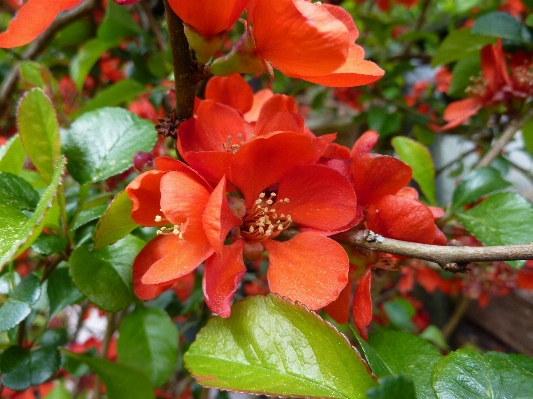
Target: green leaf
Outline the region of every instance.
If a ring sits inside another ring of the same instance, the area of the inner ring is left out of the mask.
[[[69,341],[68,334],[66,328],[51,328],[46,330],[43,334],[39,340],[39,344],[43,346],[61,346],[66,345]]]
[[[161,310],[154,308],[150,309],[138,307],[124,318],[119,329],[119,337],[117,341],[117,348],[118,358],[120,362],[142,371],[148,376],[154,387],[158,387],[165,383],[176,367],[178,348],[178,331],[168,314]]]
[[[369,129],[375,130],[379,133],[381,137],[386,137],[396,132],[400,129],[401,121],[400,113],[389,114],[386,109],[379,107],[371,107],[368,111],[368,121]]]
[[[472,84],[471,77],[477,77],[480,73],[481,68],[480,61],[480,55],[476,52],[458,60],[458,61],[454,66],[452,72],[452,78],[449,89],[447,94],[454,97],[460,97],[464,95],[464,92],[467,87]]]
[[[411,167],[413,171],[413,178],[419,185],[424,195],[431,204],[436,204],[435,171],[433,161],[429,150],[421,144],[409,138],[399,136],[392,139],[392,144],[400,159]]]
[[[28,316],[31,311],[31,305],[36,302],[40,295],[41,291],[38,277],[33,274],[29,274],[17,285],[7,301],[2,306],[0,309],[0,332],[6,331],[16,326]]]
[[[93,98],[83,106],[80,110],[73,113],[72,116],[74,118],[89,111],[108,106],[116,106],[133,99],[148,91],[145,86],[132,79],[124,79],[106,89],[101,91]]]
[[[500,356],[482,355],[470,350],[459,349],[440,360],[434,367],[432,380],[434,389],[439,399],[452,398],[478,399],[485,398],[489,399],[496,398],[533,398],[533,374],[527,372],[521,368],[514,365],[508,360]]]
[[[301,306],[274,295],[249,297],[245,300],[234,304],[230,318],[213,317],[202,330],[183,358],[187,367],[200,385],[254,393],[265,393],[271,395],[340,398],[365,398],[365,392],[375,384],[358,354],[335,328]]]
[[[130,305],[133,299],[132,276],[132,265],[135,258],[145,244],[143,240],[130,235],[115,244],[98,251],[91,251],[85,246],[81,246],[75,249],[70,258],[71,274],[74,282],[80,291],[102,310],[112,312],[121,310]]]
[[[59,352],[56,347],[45,346],[32,350],[18,346],[11,346],[4,352],[0,358],[0,368],[3,374],[2,383],[9,388],[15,390],[24,390],[31,386],[35,386],[41,384],[53,376],[60,366],[60,357]]]
[[[101,205],[103,206],[98,206],[83,210],[78,215],[74,224],[70,229],[72,231],[92,221],[100,218],[107,209],[107,205]]]
[[[436,398],[435,394],[431,385],[431,373],[434,365],[439,361],[442,356],[431,344],[416,336],[404,332],[386,331],[369,335],[369,343],[370,345],[393,373],[398,374],[402,373],[408,376],[413,380],[416,389],[417,397],[427,399]]]
[[[28,182],[21,178],[10,173],[0,172],[0,205],[10,205],[19,210],[35,210],[36,207],[39,201],[39,195]]]
[[[394,300],[386,301],[383,306],[384,310],[390,321],[397,329],[399,329],[410,332],[413,332],[417,330],[416,326],[413,324],[412,319],[416,312],[412,304],[407,300],[403,298],[395,298]]]
[[[0,172],[6,172],[11,173],[17,175],[21,172],[26,158],[26,153],[22,145],[19,134],[17,134],[9,139],[6,144],[0,147]]]
[[[130,11],[124,7],[113,2],[113,4],[110,2],[107,7],[106,15],[99,27],[97,33],[97,37],[102,40],[112,40],[121,38],[127,36],[141,35],[144,33],[140,26],[135,22]]]
[[[97,373],[106,386],[106,394],[108,399],[155,399],[152,387],[149,380],[145,374],[129,366],[123,364],[111,362],[107,360],[78,355],[71,352],[65,352],[68,357],[85,363],[96,373]]]
[[[409,377],[400,374],[396,376],[386,377],[379,380],[380,386],[372,388],[366,393],[368,399],[417,399],[414,383]]]
[[[522,128],[522,135],[524,142],[524,148],[529,154],[533,156],[533,119],[530,119]]]
[[[48,211],[52,206],[54,197],[56,196],[58,187],[61,183],[61,179],[64,171],[65,160],[62,156],[55,166],[50,185],[46,189],[43,193],[35,211],[31,217],[27,218],[21,213],[15,217],[13,211],[17,210],[9,206],[0,206],[0,225],[7,226],[0,238],[0,265],[3,265],[10,261],[17,252],[22,251],[30,246],[39,236],[44,226],[46,219],[45,217]]]
[[[511,185],[511,184],[502,178],[500,172],[491,167],[483,167],[472,171],[465,175],[461,181],[456,187],[453,194],[450,211],[454,212],[464,205],[474,202],[484,196],[492,194],[505,189]]]
[[[507,39],[527,43],[531,43],[531,35],[527,28],[519,23],[516,19],[507,13],[498,11],[494,11],[484,15],[475,20],[474,24],[471,29],[471,33],[477,35],[491,36],[497,38]]]
[[[373,374],[379,378],[388,377],[394,376],[392,372],[383,361],[370,345],[361,337],[359,333],[352,328],[354,334],[356,339]]]
[[[49,319],[50,319],[65,307],[74,303],[81,299],[83,296],[74,284],[69,272],[69,268],[57,268],[50,276],[48,280],[47,291],[50,308],[49,313]]]
[[[81,91],[86,78],[93,67],[103,53],[112,48],[117,46],[121,41],[117,39],[113,40],[104,40],[96,38],[86,42],[75,57],[70,64],[70,74],[76,85],[77,90]]]
[[[52,178],[54,163],[60,158],[60,144],[59,127],[55,111],[51,102],[44,92],[38,88],[34,88],[28,92],[23,97],[19,104],[17,115],[17,119],[20,137],[23,145],[32,162],[43,177],[48,184]]]
[[[76,46],[94,37],[94,24],[88,19],[78,19],[68,25],[62,29],[58,31],[54,38],[50,43],[51,46],[62,48],[69,46]]]
[[[37,240],[32,244],[31,248],[36,252],[43,255],[49,255],[61,252],[67,247],[68,241],[65,237],[56,235],[48,234],[41,234]]]
[[[478,52],[484,45],[493,43],[497,40],[493,37],[487,36],[473,35],[469,28],[462,28],[451,32],[442,42],[432,59],[431,66],[435,67],[439,65],[447,64],[461,59],[473,52]]]
[[[499,193],[491,196],[486,199],[478,205],[465,212],[458,212],[457,215],[467,230],[486,246],[506,245],[515,244],[525,244],[533,241],[533,231],[531,227],[533,224],[533,209],[530,203],[523,197],[516,193]],[[510,261],[506,263],[519,268],[524,262]]]
[[[57,385],[43,398],[46,399],[72,399],[72,396],[68,390],[62,385]]]
[[[85,114],[78,118],[64,134],[63,138],[64,152],[69,161],[68,170],[77,181],[82,184],[101,181],[122,172],[132,166],[133,155],[138,151],[150,151],[158,138],[152,122],[145,120],[130,112],[120,108],[103,108]]]
[[[97,251],[110,244],[114,243],[128,234],[139,225],[135,223],[131,217],[132,202],[125,191],[122,191],[115,197],[98,223],[94,233],[94,247]]]

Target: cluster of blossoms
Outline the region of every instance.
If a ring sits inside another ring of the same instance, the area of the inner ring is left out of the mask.
[[[312,309],[320,309],[334,301],[348,284],[349,260],[345,250],[329,236],[355,228],[368,228],[383,236],[429,244],[445,244],[445,237],[435,224],[433,210],[416,199],[416,191],[406,186],[411,179],[411,168],[397,158],[369,153],[379,138],[376,132],[368,131],[350,149],[334,143],[335,133],[317,137],[306,127],[293,99],[266,89],[255,94],[240,75],[214,77],[208,83],[205,100],[197,100],[194,116],[179,126],[177,147],[186,164],[167,157],[155,158],[156,169],[141,174],[130,183],[126,190],[133,203],[132,217],[139,225],[159,227],[158,235],[141,251],[134,263],[134,290],[141,299],[151,299],[205,262],[203,286],[206,303],[216,314],[229,316],[231,299],[246,270],[244,260],[253,260],[267,252],[269,261],[267,277],[270,291],[300,302]]]

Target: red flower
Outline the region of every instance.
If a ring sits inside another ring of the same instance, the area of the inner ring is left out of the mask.
[[[39,36],[53,21],[60,12],[74,7],[79,4],[83,0],[56,0],[52,1],[38,0],[28,0],[28,2],[20,8],[15,17],[10,21],[7,31],[0,34],[0,48],[11,48],[21,46],[29,43]]]

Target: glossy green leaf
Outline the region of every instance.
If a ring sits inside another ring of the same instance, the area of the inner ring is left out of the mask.
[[[454,66],[452,72],[452,78],[448,92],[448,95],[455,97],[462,97],[466,88],[472,84],[471,78],[479,76],[481,68],[480,63],[480,56],[477,52],[460,59]]]
[[[101,91],[82,107],[80,110],[73,113],[72,117],[76,117],[86,112],[108,106],[116,106],[133,99],[146,92],[147,90],[144,85],[132,79],[125,79],[116,83],[108,88]]]
[[[116,46],[121,42],[118,40],[104,40],[96,38],[86,42],[75,57],[70,64],[70,74],[76,85],[77,91],[81,91],[86,78],[92,68],[104,52]]]
[[[29,274],[17,285],[7,301],[0,308],[0,332],[6,331],[14,327],[27,317],[31,311],[31,305],[36,302],[40,295],[41,291],[38,277],[33,274]]]
[[[404,374],[410,377],[414,381],[417,397],[427,399],[436,398],[431,383],[431,373],[434,365],[440,360],[442,356],[431,344],[416,336],[404,332],[388,331],[377,333],[369,335],[369,344],[394,374]]]
[[[166,382],[176,366],[178,350],[178,331],[168,314],[161,310],[155,308],[149,309],[138,306],[134,311],[126,316],[122,321],[119,331],[119,337],[117,341],[117,350],[119,362],[143,371],[149,378],[155,388]]]
[[[461,59],[473,52],[478,52],[484,45],[496,42],[495,37],[476,35],[472,34],[469,28],[463,28],[451,32],[441,43],[432,59],[431,64],[433,67],[450,63]]]
[[[20,139],[20,136],[17,134],[9,139],[6,144],[0,147],[0,172],[6,172],[11,173],[17,175],[21,172],[26,158],[26,153]]]
[[[40,345],[45,346],[61,346],[65,345],[69,342],[69,338],[68,333],[66,328],[50,328],[45,331],[38,341]]]
[[[104,19],[98,28],[97,35],[100,40],[112,40],[124,37],[125,36],[130,36],[143,34],[143,30],[141,28],[134,20],[130,11],[126,8],[113,2],[113,4],[110,2],[107,7],[106,14]]]
[[[135,223],[131,217],[132,202],[125,191],[122,191],[115,197],[98,223],[94,233],[94,248],[97,250],[101,249],[107,245],[114,243],[128,234],[139,225]]]
[[[481,355],[471,350],[459,349],[440,360],[434,367],[432,380],[434,389],[439,399],[445,399],[452,398],[463,399],[522,398],[533,398],[533,374],[527,372],[521,368],[516,366],[502,356]]]
[[[523,197],[516,193],[498,193],[489,197],[479,204],[467,211],[457,213],[459,219],[470,233],[474,235],[480,242],[487,246],[518,244],[525,244],[533,241],[533,231],[531,227],[533,224],[533,209],[530,203]],[[512,261],[508,261],[509,264],[515,267],[520,267],[524,262]]]
[[[60,153],[60,144],[59,127],[55,111],[51,102],[44,92],[38,88],[34,88],[28,92],[23,97],[19,104],[17,112],[17,119],[20,137],[23,145],[32,162],[43,177],[46,182],[50,184],[52,177],[54,164],[59,159]]]
[[[39,201],[39,195],[28,182],[21,178],[10,173],[0,172],[0,205],[10,205],[19,210],[27,210],[34,211]]]
[[[136,256],[146,243],[142,239],[129,235],[113,245],[98,251],[91,251],[85,246],[81,246],[75,249],[70,258],[71,274],[74,282],[80,291],[101,309],[110,312],[122,310],[131,304],[133,299],[132,276],[132,265]]]
[[[59,352],[56,347],[45,346],[32,350],[18,346],[11,346],[0,356],[0,368],[3,374],[2,383],[9,388],[15,390],[24,390],[31,386],[35,386],[41,384],[54,375],[60,365],[60,357]]]
[[[70,230],[75,230],[80,227],[94,220],[99,219],[103,215],[108,206],[104,205],[102,206],[98,206],[83,210],[78,215],[74,224]]]
[[[49,318],[51,318],[61,310],[67,306],[72,304],[84,297],[74,284],[74,283],[69,273],[69,268],[57,268],[50,276],[48,280],[47,291],[50,309],[49,310]]]
[[[31,248],[36,252],[43,255],[49,255],[61,252],[67,247],[68,241],[65,237],[56,235],[48,234],[41,234],[37,240],[32,244]]]
[[[86,113],[76,120],[69,129],[64,132],[63,139],[64,152],[69,161],[68,170],[77,181],[82,184],[101,181],[122,172],[132,166],[133,155],[138,151],[151,151],[157,139],[157,135],[152,122],[145,120],[130,112],[121,108],[103,108],[98,110]]]
[[[400,374],[396,376],[386,377],[379,380],[379,386],[370,389],[366,394],[368,399],[417,399],[414,383],[409,377]]]
[[[413,178],[418,184],[424,195],[431,204],[435,204],[436,202],[435,171],[433,161],[430,153],[427,147],[411,139],[400,136],[392,138],[392,144],[399,158],[413,169]]]
[[[461,181],[455,188],[452,199],[451,211],[454,212],[462,206],[476,201],[484,196],[492,194],[502,190],[510,186],[511,184],[502,178],[500,172],[491,167],[483,167],[472,171],[463,177]]]
[[[359,333],[352,328],[352,331],[371,370],[373,374],[379,378],[388,377],[394,376],[392,372],[383,361],[370,345],[361,337]]]
[[[471,29],[471,34],[490,36],[497,38],[507,39],[527,43],[531,43],[531,34],[526,27],[522,25],[513,17],[507,13],[498,11],[494,11],[484,15],[476,19]]]
[[[395,298],[395,299],[387,301],[383,304],[383,308],[387,316],[392,324],[398,329],[409,332],[413,332],[417,330],[417,328],[412,321],[413,316],[415,315],[416,311],[410,301],[403,298]]]
[[[50,184],[43,193],[35,211],[31,217],[27,218],[21,213],[16,216],[13,213],[14,208],[7,206],[0,206],[0,225],[7,226],[0,238],[0,266],[8,262],[19,252],[30,246],[37,238],[40,234],[44,226],[45,219],[46,214],[52,206],[55,195],[56,196],[58,187],[61,183],[64,170],[65,160],[62,156],[55,165],[54,170]]]
[[[108,399],[155,399],[153,389],[148,378],[144,373],[129,366],[119,363],[115,363],[104,359],[78,355],[70,352],[66,352],[68,357],[85,363],[99,376],[106,386],[106,394]]]
[[[335,328],[301,306],[274,295],[249,297],[245,300],[234,304],[230,318],[213,317],[200,332],[184,357],[185,365],[200,385],[254,393],[265,393],[271,395],[341,398],[365,398],[365,392],[375,384],[358,354]]]
[[[381,137],[386,137],[398,131],[401,125],[400,114],[398,113],[389,114],[385,108],[379,107],[371,107],[368,112],[368,123],[369,129],[375,130],[379,133]]]

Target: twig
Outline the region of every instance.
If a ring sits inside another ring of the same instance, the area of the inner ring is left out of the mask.
[[[163,51],[167,51],[167,42],[161,31],[157,22],[153,15],[152,11],[146,1],[147,0],[141,0],[138,4],[141,9],[146,16],[150,28],[154,34],[156,39],[156,43],[159,49]]]
[[[94,9],[98,5],[98,0],[87,0],[74,9],[62,13],[26,50],[21,57],[22,60],[30,60],[35,58],[44,48],[53,37],[56,32],[60,29]],[[7,109],[6,104],[16,87],[19,77],[19,71],[20,63],[16,62],[0,87],[0,112],[1,117]]]
[[[478,168],[489,166],[497,157],[505,146],[509,143],[519,129],[520,130],[533,116],[533,106],[519,119],[514,119],[509,123],[500,137],[483,157],[480,161],[475,167]]]
[[[344,232],[333,237],[337,240],[347,242],[354,246],[387,253],[406,256],[420,259],[437,263],[444,270],[455,272],[462,272],[466,271],[466,265],[472,262],[495,261],[520,260],[528,260],[533,259],[533,243],[520,245],[477,247],[441,246],[416,243],[386,238],[378,235],[368,230]]]
[[[431,0],[424,0],[421,6],[422,8],[419,17],[416,22],[413,30],[414,32],[418,32],[422,27],[425,21],[428,10],[431,3]],[[415,41],[411,40],[404,44],[404,45],[400,54],[400,58],[408,54],[410,49],[410,48],[414,42]]]
[[[473,148],[465,152],[453,160],[440,167],[440,168],[435,171],[435,174],[438,175],[448,168],[452,166],[457,162],[472,153],[476,152],[477,148]]]
[[[459,300],[452,314],[448,320],[441,330],[443,338],[447,341],[451,337],[453,333],[456,329],[468,309],[469,305],[471,301],[471,298],[462,296]]]

